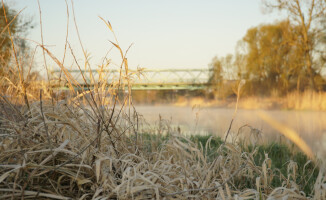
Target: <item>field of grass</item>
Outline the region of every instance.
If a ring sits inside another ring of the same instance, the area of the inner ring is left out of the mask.
[[[127,118],[113,115],[114,126],[108,123],[112,110],[107,106],[103,112],[94,112],[82,106],[74,106],[65,101],[58,102],[54,105],[49,101],[30,103],[31,110],[22,115],[25,106],[8,108],[8,104],[2,101],[2,107],[7,106],[1,121],[0,166],[0,198],[5,199],[9,198],[56,199],[171,199],[269,199],[285,197],[290,199],[325,198],[325,175],[320,161],[310,161],[306,155],[294,147],[290,148],[276,143],[265,145],[243,145],[245,142],[231,143],[226,143],[220,138],[209,136],[198,136],[184,137],[181,133],[170,131],[165,135],[146,133],[137,133],[136,127],[131,133],[126,125]],[[94,120],[97,115],[102,115],[103,121]],[[155,131],[160,134],[160,129]]]

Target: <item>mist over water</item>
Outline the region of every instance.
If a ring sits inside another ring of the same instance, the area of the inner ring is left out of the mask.
[[[189,107],[159,106],[136,106],[137,111],[149,124],[158,123],[160,114],[162,119],[167,120],[172,127],[180,127],[182,133],[187,134],[209,134],[224,137],[226,132],[227,131],[235,109],[223,108],[211,108],[206,107],[202,108],[198,107],[193,108]],[[275,110],[263,110],[269,115],[279,122],[295,130],[308,144],[314,151],[318,151],[319,147],[326,144],[326,112],[318,111],[297,111]],[[275,141],[287,141],[279,132],[275,130],[258,116],[258,110],[243,110],[239,109],[237,113],[231,129],[231,133],[237,133],[240,127],[247,124],[261,131],[261,140],[266,142]],[[242,128],[243,135],[248,135],[249,128]]]

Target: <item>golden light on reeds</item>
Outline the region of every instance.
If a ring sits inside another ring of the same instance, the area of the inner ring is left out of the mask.
[[[260,117],[272,127],[278,131],[283,135],[290,140],[300,148],[310,159],[315,160],[315,158],[314,154],[311,149],[304,140],[300,137],[296,131],[285,125],[277,121],[264,112],[262,111],[261,111],[257,113]]]

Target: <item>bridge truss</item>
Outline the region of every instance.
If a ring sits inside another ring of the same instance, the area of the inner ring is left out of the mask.
[[[195,90],[206,89],[210,85],[208,81],[212,74],[212,69],[144,69],[142,70],[128,70],[129,75],[133,75],[131,80],[132,84],[132,90]],[[75,80],[82,86],[91,85],[91,80],[90,73],[94,78],[94,80],[98,80],[100,74],[98,70],[85,71],[73,70],[68,71]],[[120,74],[120,70],[113,69],[105,72],[108,83],[111,83],[118,80]],[[60,77],[60,70],[51,71],[54,77]],[[121,75],[125,75],[125,71],[121,71]],[[69,88],[64,86],[60,88],[62,89]],[[86,80],[87,85],[83,79],[83,75]]]

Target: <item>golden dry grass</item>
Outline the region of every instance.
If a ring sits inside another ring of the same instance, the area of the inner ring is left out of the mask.
[[[181,135],[170,133],[169,139],[159,144],[155,140],[151,141],[151,151],[146,148],[146,143],[140,136],[138,140],[125,134],[127,127],[125,121],[129,119],[112,117],[119,122],[113,127],[106,128],[106,124],[95,120],[98,114],[83,106],[77,106],[66,101],[62,101],[53,106],[51,102],[33,103],[27,117],[22,116],[14,110],[8,110],[4,114],[9,113],[21,116],[10,120],[9,116],[1,119],[0,162],[0,199],[10,198],[67,199],[185,199],[193,198],[198,199],[277,199],[284,197],[291,199],[308,199],[307,195],[300,191],[300,184],[295,182],[295,170],[289,173],[288,177],[279,176],[277,171],[272,170],[271,161],[266,153],[263,165],[259,166],[254,161],[255,150],[247,152],[242,150],[237,144],[227,143],[216,150],[217,156],[211,159],[207,153],[210,146],[210,141],[203,148]],[[325,199],[326,189],[324,185],[326,178],[321,170],[315,185],[314,199]],[[271,180],[278,177],[284,183],[278,187],[271,187]],[[105,107],[103,111],[105,120],[111,115],[112,109]],[[289,162],[289,167],[295,167],[295,163]]]
[[[286,107],[290,109],[301,110],[310,110],[325,111],[326,109],[326,93],[324,92],[305,91],[305,92],[299,94],[295,92],[291,93],[287,95],[284,102],[285,106]]]
[[[277,96],[264,97],[254,96],[250,96],[242,97],[238,105],[240,109],[275,109],[298,110],[326,111],[326,92],[317,92],[308,90],[303,92],[291,92],[286,95],[281,97]],[[199,97],[191,98],[187,99],[183,97],[179,97],[173,105],[176,106],[193,106],[198,105],[204,107],[223,107],[234,108],[235,104],[234,98],[229,99],[209,100]]]
[[[268,97],[264,97],[250,96],[242,98],[239,104],[239,108],[246,109],[276,109],[299,110],[305,110],[322,111],[326,111],[326,92],[322,92],[310,91],[308,90],[303,92],[297,93],[299,92],[291,92],[286,95],[282,97],[274,96]],[[233,106],[233,102],[227,106]]]

